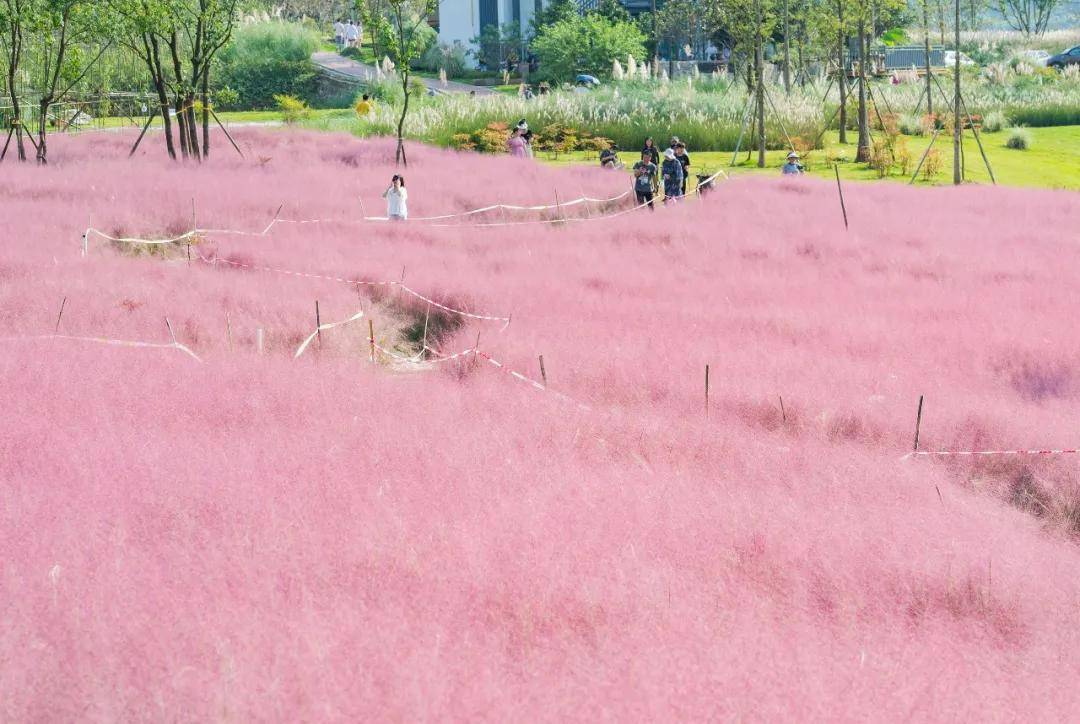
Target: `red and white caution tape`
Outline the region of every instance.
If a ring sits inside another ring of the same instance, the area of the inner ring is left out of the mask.
[[[563,393],[556,391],[536,380],[509,368],[503,363],[495,359],[487,353],[479,350],[475,350],[478,355],[488,361],[491,365],[539,391],[547,393],[565,402],[575,405],[579,408],[588,411],[593,410],[590,406],[575,399]]]
[[[319,336],[320,332],[325,331],[357,321],[364,317],[364,313],[362,310],[347,319],[337,322],[320,324],[315,331],[303,341],[294,354],[294,359],[298,358],[303,354],[314,339]]]

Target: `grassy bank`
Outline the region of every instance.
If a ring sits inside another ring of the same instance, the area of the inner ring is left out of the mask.
[[[1010,131],[981,134],[981,139],[997,183],[1002,185],[1080,190],[1080,125],[1027,129],[1032,141],[1029,150],[1013,150],[1005,145]],[[756,168],[756,152],[748,160],[747,153],[740,153],[735,166],[731,167],[732,153],[726,152],[691,151],[695,172],[713,173],[721,169],[732,175],[744,173],[777,175],[786,155],[786,151],[768,151],[766,169]],[[841,156],[851,160],[855,157],[855,144],[838,144],[836,132],[828,132],[825,137],[825,149],[811,152],[806,160],[807,170],[810,175],[833,178],[834,170],[829,160]],[[982,161],[977,144],[969,132],[964,138],[965,178],[971,182],[990,183],[990,178]],[[933,147],[941,152],[941,169],[928,182],[920,176],[916,181],[917,185],[951,184],[952,180],[952,139],[939,136]],[[879,180],[878,172],[865,164],[845,161],[837,163],[842,179],[862,181]],[[598,164],[596,154],[579,152],[555,158],[545,154],[540,160],[555,164]],[[916,163],[929,144],[929,137],[904,137]],[[911,179],[896,172],[885,178],[892,181],[906,183]],[[635,153],[622,153],[622,160],[629,165],[635,158]]]

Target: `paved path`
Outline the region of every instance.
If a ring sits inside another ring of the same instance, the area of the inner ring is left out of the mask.
[[[316,65],[332,74],[346,76],[361,82],[370,82],[376,78],[376,70],[373,66],[367,65],[331,52],[317,52],[312,55],[312,60]],[[418,76],[414,76],[423,82],[426,87],[438,93],[468,93],[473,92],[477,95],[492,95],[497,92],[490,88],[451,81],[444,83],[439,80]]]

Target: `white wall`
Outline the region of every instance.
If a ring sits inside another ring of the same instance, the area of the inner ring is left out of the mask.
[[[458,40],[467,46],[470,40],[479,34],[479,15],[478,0],[442,0],[439,9],[439,42],[450,44]]]

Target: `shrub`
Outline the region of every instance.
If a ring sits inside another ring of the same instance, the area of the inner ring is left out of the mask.
[[[1080,103],[1063,104],[1027,105],[1010,108],[1007,112],[1007,116],[1013,124],[1031,127],[1044,127],[1074,125],[1080,125]]]
[[[995,111],[986,115],[983,121],[982,130],[989,133],[998,132],[1004,129],[1008,126],[1008,122],[1004,113],[1000,111]]]
[[[941,171],[943,164],[943,156],[939,149],[934,148],[928,152],[921,168],[921,174],[924,181],[929,183]]]
[[[286,123],[291,125],[300,121],[310,119],[312,114],[311,110],[304,101],[293,96],[287,95],[275,95],[274,99],[280,112],[282,113],[283,119]]]
[[[362,57],[362,53],[360,47],[349,47],[344,49],[340,53],[340,55],[347,58],[351,58],[358,59]]]
[[[541,62],[541,74],[556,80],[572,80],[578,73],[587,73],[600,77],[610,77],[614,59],[630,56],[644,57],[644,34],[633,24],[610,20],[598,14],[590,14],[571,18],[542,28],[531,47]]]
[[[1006,142],[1006,146],[1011,149],[1018,150],[1026,150],[1030,148],[1031,144],[1031,137],[1027,129],[1021,127],[1017,127],[1012,129]]]
[[[222,53],[220,64],[220,77],[223,83],[237,92],[237,107],[244,109],[267,109],[275,107],[275,95],[286,95],[309,101],[315,98],[317,71],[310,59],[311,54],[320,47],[317,35],[295,24],[274,22],[257,24],[238,28],[234,42]]]
[[[495,71],[501,68],[507,59],[518,60],[521,46],[521,33],[519,23],[510,22],[498,27],[491,25],[486,26],[479,36],[472,38],[472,44],[475,49],[468,51],[485,68],[489,71]]]
[[[421,69],[433,72],[444,70],[448,78],[458,78],[464,76],[467,70],[467,50],[459,41],[452,44],[433,44],[423,55],[418,65]]]
[[[913,115],[901,115],[897,120],[897,127],[900,132],[908,136],[922,136],[925,132],[925,127],[923,119]]]

